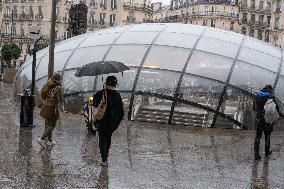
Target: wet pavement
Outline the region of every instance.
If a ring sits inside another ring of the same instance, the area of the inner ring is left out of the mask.
[[[253,149],[254,131],[201,128],[133,122],[124,121],[113,136],[108,168],[101,168],[98,146],[98,140],[96,136],[87,134],[82,116],[63,113],[57,127],[54,132],[54,138],[56,145],[50,150],[42,150],[36,141],[42,132],[44,127],[43,119],[38,116],[38,109],[35,113],[35,128],[19,128],[19,108],[12,97],[13,92],[11,85],[0,83],[0,90],[0,184],[0,188],[91,188],[112,188],[116,189],[137,188],[222,188],[284,188],[284,131],[273,132],[271,144],[273,153],[270,158],[264,158],[263,138],[261,144],[262,161],[253,161]]]

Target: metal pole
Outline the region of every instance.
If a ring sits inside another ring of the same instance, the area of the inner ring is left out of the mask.
[[[54,57],[55,41],[55,32],[56,16],[56,8],[57,0],[52,0],[52,5],[51,20],[50,37],[50,43],[49,52],[49,56],[48,73],[48,78],[51,78],[53,74],[54,68]]]
[[[12,18],[11,23],[10,36],[10,41],[12,44],[13,37],[13,33],[12,35],[13,31],[13,21],[14,17],[13,19],[14,15],[13,10],[12,11],[12,15],[11,13]]]
[[[33,55],[32,70],[32,78],[31,89],[31,93],[32,97],[34,95],[35,81],[35,76],[36,60],[36,54],[37,50],[36,46],[39,41],[41,38],[41,37],[38,39],[37,39],[34,45],[33,51]]]

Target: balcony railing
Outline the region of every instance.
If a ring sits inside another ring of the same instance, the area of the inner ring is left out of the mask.
[[[127,22],[136,22],[136,17],[134,16],[127,16]]]
[[[21,13],[23,14],[13,14],[13,19],[16,20],[32,20],[37,17],[34,16],[36,15],[30,14],[25,14]],[[12,20],[12,14],[4,14],[3,17],[4,20]]]

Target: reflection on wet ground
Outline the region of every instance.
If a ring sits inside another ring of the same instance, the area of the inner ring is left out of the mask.
[[[84,120],[81,116],[70,114],[63,114],[54,133],[56,144],[52,149],[41,150],[36,141],[44,129],[43,120],[35,113],[35,128],[19,128],[19,109],[11,98],[12,90],[11,86],[0,84],[0,91],[0,160],[0,188],[113,188],[117,189],[124,188],[230,188],[283,188],[284,184],[284,148],[284,131],[272,133],[272,145],[273,155],[269,158],[264,158],[260,161],[253,161],[253,147],[254,131],[247,131],[185,127],[123,121],[119,129],[114,133],[112,147],[110,152],[109,167],[105,168],[100,167],[100,157],[98,147],[98,140],[96,136],[87,134],[84,124]],[[265,154],[262,147],[261,155]]]

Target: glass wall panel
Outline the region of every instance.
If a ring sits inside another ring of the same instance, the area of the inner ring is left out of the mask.
[[[87,40],[86,40],[81,44],[79,48],[87,47],[91,47],[101,45],[108,45],[113,44],[114,40],[121,34],[119,33],[103,33],[101,34],[93,33],[89,35]]]
[[[132,116],[132,120],[141,121],[154,122],[163,123],[167,123],[168,121],[171,108],[172,101],[170,100],[162,99],[154,96],[146,95],[135,95],[134,101],[133,104]]]
[[[201,26],[196,25],[192,26],[194,25],[182,24],[171,24],[171,26],[166,28],[164,31],[164,32],[173,33],[179,33],[190,34],[199,36],[205,28]]]
[[[20,69],[23,69],[24,68],[28,65],[32,63],[32,56],[27,56],[26,61],[21,65]]]
[[[116,42],[116,44],[152,44],[152,42],[154,39],[158,34],[158,32],[129,32],[129,31],[122,34],[122,35]]]
[[[81,67],[87,64],[102,60],[109,47],[110,46],[101,46],[97,47],[90,47],[77,49],[70,59],[66,65],[66,69],[75,68]]]
[[[127,31],[133,32],[131,31],[136,31],[151,32],[157,32],[161,31],[165,26],[166,28],[165,24],[142,24],[144,25],[140,24],[136,24],[136,25],[131,26],[129,30]]]
[[[139,76],[138,82],[136,88],[137,91],[143,91],[148,92],[161,94],[169,96],[173,96],[176,87],[181,73],[166,71],[151,69],[142,69]]]
[[[64,77],[62,83],[62,85],[64,89],[64,94],[74,93],[75,92],[79,92],[92,91],[94,86],[95,77],[92,76],[76,77],[75,74],[77,70],[69,70],[64,72]]]
[[[234,44],[218,40],[209,38],[202,38],[199,42],[196,48],[198,50],[204,51],[212,53],[219,55],[222,55],[228,57],[235,58],[236,55],[238,50],[239,45]]]
[[[153,68],[157,68],[171,70],[178,71],[182,71],[190,52],[190,49],[177,48],[171,47],[157,46],[153,46],[150,51],[147,57],[143,66],[146,67]]]
[[[21,71],[20,75],[20,79],[23,89],[27,88],[31,83],[32,79],[32,68],[31,66],[27,66]]]
[[[106,60],[113,61],[118,61],[123,63],[127,65],[128,66],[140,66],[140,65],[145,54],[149,46],[145,45],[114,45],[111,49],[107,57],[106,56]]]
[[[187,74],[185,74],[181,85],[179,93],[180,93],[178,98],[197,103],[201,105],[206,106],[212,109],[216,109],[218,102],[219,98],[224,87],[224,84],[214,81]]]
[[[221,107],[220,112],[225,114],[230,117],[244,124],[251,129],[255,128],[254,127],[255,111],[254,113],[253,107],[254,97],[234,88],[230,87],[228,87],[224,97],[223,103]],[[219,119],[218,119],[216,123],[216,127],[229,127],[240,128],[236,125],[229,122],[232,122],[226,119],[221,116],[218,116]]]
[[[181,33],[175,33],[163,32],[158,38],[154,44],[160,45],[173,46],[187,48],[193,48],[193,47],[195,43],[198,38],[198,36],[194,35],[185,34]]]
[[[243,47],[238,58],[240,60],[244,62],[247,62],[264,68],[272,71],[277,72],[279,67],[280,59],[278,58],[276,58],[267,54],[262,53],[262,52],[251,49],[244,47]]]
[[[224,81],[226,80],[232,64],[233,63],[233,59],[231,59],[220,56],[213,54],[208,53],[199,51],[195,51],[193,54],[186,70],[187,73],[191,73],[211,78],[219,80]]]
[[[275,95],[284,105],[284,76],[280,75],[275,91]]]
[[[284,59],[282,63],[282,68],[280,73],[283,77],[284,75]]]
[[[249,48],[253,49],[269,54],[278,58],[281,58],[281,53],[280,49],[274,46],[272,46],[272,44],[267,43],[263,41],[259,40],[249,37],[247,37],[244,42],[244,46]]]
[[[74,37],[73,37],[58,43],[56,43],[55,49],[54,51],[55,53],[64,51],[73,49],[77,47],[87,36],[76,36]]]
[[[204,34],[204,37],[207,37],[216,39],[229,42],[230,43],[240,44],[242,40],[243,36],[243,35],[237,33],[233,33],[228,31],[221,30],[216,28],[208,28]]]
[[[54,60],[54,72],[57,72],[62,70],[64,66],[64,65],[70,56],[72,52],[72,50],[68,50],[70,51],[59,52],[61,53],[55,53]],[[47,56],[45,56],[41,61],[36,71],[36,80],[45,76],[48,75],[48,67],[49,57]]]
[[[118,80],[118,84],[117,89],[119,90],[128,91],[132,91],[134,82],[136,76],[137,70],[136,68],[131,68],[131,70],[124,71],[122,75],[122,73],[116,73],[106,74],[98,76],[96,83],[96,90],[100,90],[103,88],[103,84],[104,84],[107,77],[107,76],[112,75],[116,76]]]
[[[210,112],[206,110],[198,108],[199,107],[192,106],[185,104],[181,103],[177,103],[177,104],[175,107],[173,116],[172,120],[172,124],[182,125],[189,126],[203,127],[207,127],[209,123],[211,123],[212,122],[208,120],[213,118],[210,116]]]
[[[257,92],[264,86],[268,84],[272,85],[273,86],[276,76],[276,74],[274,73],[255,66],[244,63],[245,62],[238,61],[235,66],[232,75],[230,82],[230,84],[237,86],[246,90],[252,93]]]
[[[47,83],[48,79],[47,75],[46,77],[41,78],[40,80],[36,81],[35,86],[35,92],[36,94],[40,94],[41,92],[42,87]]]

